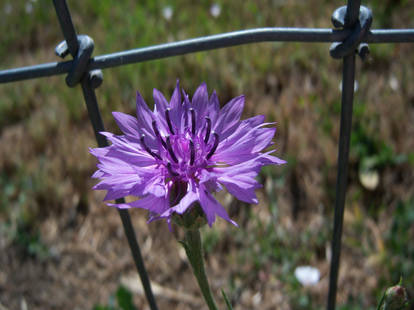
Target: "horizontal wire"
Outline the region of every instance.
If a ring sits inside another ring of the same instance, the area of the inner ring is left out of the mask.
[[[314,28],[258,28],[225,33],[169,43],[156,45],[97,56],[91,59],[88,66],[88,70],[109,68],[163,58],[197,52],[252,43],[267,42],[294,42],[325,43],[342,41],[352,32],[348,30],[316,29]],[[0,71],[0,83],[5,83],[36,78],[64,74],[69,72],[72,67],[73,60],[69,61],[55,62],[5,70]],[[362,41],[368,43],[410,43],[414,42],[414,29],[400,29],[384,30],[371,30]]]

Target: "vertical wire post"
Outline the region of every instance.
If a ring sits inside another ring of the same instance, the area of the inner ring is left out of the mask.
[[[118,209],[118,210],[133,258],[141,280],[145,293],[148,302],[151,310],[158,310],[147,273],[133,226],[130,218],[128,210],[122,209],[123,210]],[[88,113],[96,138],[99,147],[103,147],[108,146],[108,142],[99,132],[104,131],[104,127],[97,102],[97,99],[89,72],[86,72],[81,79],[82,90]],[[79,46],[77,36],[75,31],[67,4],[65,0],[53,0],[56,12],[70,53],[75,58],[78,52]],[[116,199],[116,203],[123,203],[124,199]]]
[[[145,294],[151,310],[158,310],[158,308],[152,291],[150,282],[144,263],[138,242],[136,238],[136,234],[131,221],[129,213],[127,209],[117,209],[119,214],[130,249],[144,289]],[[85,101],[87,107],[89,118],[90,118],[99,147],[104,147],[109,145],[105,137],[99,134],[99,132],[104,131],[104,127],[97,102],[96,96],[87,73],[82,79],[81,84]],[[122,198],[115,201],[118,203],[123,203],[126,201]]]
[[[79,46],[75,28],[74,27],[72,20],[66,1],[54,0],[53,1],[58,18],[59,23],[61,27],[64,37],[67,43],[70,54],[75,57],[78,51]]]
[[[336,193],[334,219],[334,225],[332,243],[332,251],[330,271],[329,288],[327,310],[335,310],[338,279],[340,261],[342,232],[347,182],[350,143],[352,123],[353,102],[355,77],[355,50],[352,50],[351,53],[343,58],[342,90],[341,107],[340,134],[338,152],[338,162],[336,188]],[[347,7],[347,11],[345,21],[345,28],[351,28],[357,21],[359,17],[359,12],[361,0],[348,0]]]
[[[342,229],[347,182],[347,174],[352,118],[354,84],[355,60],[355,55],[349,55],[344,58],[343,63],[342,101],[341,112],[340,136],[338,152],[338,166],[336,186],[336,193],[334,219],[334,226],[332,242],[332,250],[330,274],[328,300],[328,310],[334,310],[336,299],[338,277],[340,261]]]

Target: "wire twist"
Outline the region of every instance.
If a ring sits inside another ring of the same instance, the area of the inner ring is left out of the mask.
[[[363,61],[369,53],[369,48],[367,43],[360,43],[368,33],[372,23],[372,13],[370,9],[364,6],[360,6],[359,18],[355,24],[351,25],[348,23],[347,12],[347,6],[342,6],[334,11],[331,19],[335,28],[346,29],[352,30],[351,34],[343,41],[333,43],[330,48],[330,55],[334,58],[340,59],[356,51]]]
[[[94,43],[93,39],[86,35],[77,35],[79,48],[74,58],[72,67],[68,74],[66,78],[66,84],[70,87],[75,87],[79,83],[86,73],[88,74],[88,78],[91,82],[91,86],[95,89],[101,85],[103,81],[103,76],[102,71],[98,69],[94,70],[88,71],[88,64],[94,48]],[[66,40],[58,44],[55,49],[55,54],[62,58],[69,54],[69,49]]]

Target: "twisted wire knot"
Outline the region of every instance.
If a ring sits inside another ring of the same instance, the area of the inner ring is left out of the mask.
[[[347,18],[347,6],[342,6],[334,11],[331,19],[333,24],[335,28],[350,29],[351,31],[350,35],[342,42],[336,42],[331,45],[330,50],[330,55],[334,58],[342,58],[353,53],[357,51],[358,55],[364,60],[369,51],[368,43],[361,43],[362,40],[368,32],[371,26],[372,22],[372,13],[370,9],[364,6],[360,6],[359,18],[355,24],[349,25]]]
[[[89,61],[92,54],[94,48],[94,44],[93,39],[86,35],[78,35],[77,38],[79,47],[77,53],[72,57],[74,58],[72,67],[68,74],[66,78],[66,83],[69,87],[73,87],[82,80],[85,74],[88,74],[88,78],[93,88],[96,88],[100,86],[103,80],[103,75],[101,70],[95,70],[87,71]],[[66,40],[60,43],[56,46],[55,51],[56,55],[63,58],[69,53],[69,49]]]

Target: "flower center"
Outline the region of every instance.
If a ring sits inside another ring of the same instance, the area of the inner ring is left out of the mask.
[[[164,131],[164,136],[162,135],[156,120],[152,120],[152,128],[156,138],[159,142],[157,150],[151,149],[147,143],[145,134],[142,134],[140,140],[142,146],[146,152],[156,159],[158,163],[165,166],[168,177],[187,180],[196,176],[197,173],[211,163],[209,161],[217,149],[219,142],[219,136],[212,128],[212,123],[210,118],[206,116],[202,125],[197,130],[197,124],[196,111],[192,108],[189,109],[186,118],[188,121],[182,130],[173,126],[171,119],[171,108],[165,109],[165,119],[167,127]]]

